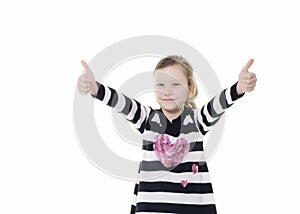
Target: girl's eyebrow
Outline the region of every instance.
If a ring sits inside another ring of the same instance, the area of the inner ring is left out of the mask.
[[[168,81],[157,79],[154,81],[159,82],[170,82],[175,83],[173,82],[177,83],[181,83],[183,81],[181,80],[174,80]]]

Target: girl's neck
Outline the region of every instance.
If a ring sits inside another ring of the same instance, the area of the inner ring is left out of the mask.
[[[175,119],[180,115],[181,115],[184,109],[184,107],[182,107],[182,108],[175,112],[170,112],[163,109],[162,110],[167,119],[171,122]]]

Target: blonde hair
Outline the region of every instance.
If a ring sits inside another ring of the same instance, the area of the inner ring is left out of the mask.
[[[189,62],[184,58],[181,56],[176,55],[172,55],[161,59],[156,66],[154,72],[159,69],[165,68],[169,66],[178,65],[178,64],[182,66],[185,70],[185,75],[188,81],[188,86],[192,93],[192,94],[191,98],[189,95],[187,102],[186,101],[185,105],[191,108],[196,109],[197,107],[195,103],[195,100],[198,94],[198,90],[195,79],[193,73],[193,69]]]

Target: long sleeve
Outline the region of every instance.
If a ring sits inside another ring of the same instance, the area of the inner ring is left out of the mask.
[[[150,112],[152,111],[151,107],[145,106],[143,105],[139,102],[134,99],[132,99],[123,94],[108,86],[104,86],[104,85],[96,81],[97,84],[99,88],[96,96],[95,97],[92,93],[91,95],[92,97],[104,102],[107,105],[111,107],[117,112],[121,113],[125,115],[127,120],[133,123],[135,128],[141,133],[143,133],[147,120],[149,117]]]
[[[246,93],[244,93],[240,95],[237,94],[237,83],[239,82],[237,82],[229,88],[225,89],[218,95],[213,98],[206,104],[200,108],[196,109],[195,113],[197,121],[197,124],[202,134],[204,135],[210,130],[211,126],[212,126],[218,122],[225,110],[233,105],[235,101],[242,97]]]

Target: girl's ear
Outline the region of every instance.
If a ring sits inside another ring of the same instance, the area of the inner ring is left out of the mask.
[[[188,94],[189,98],[192,98],[193,94],[192,89],[193,88],[189,87],[189,91]]]

